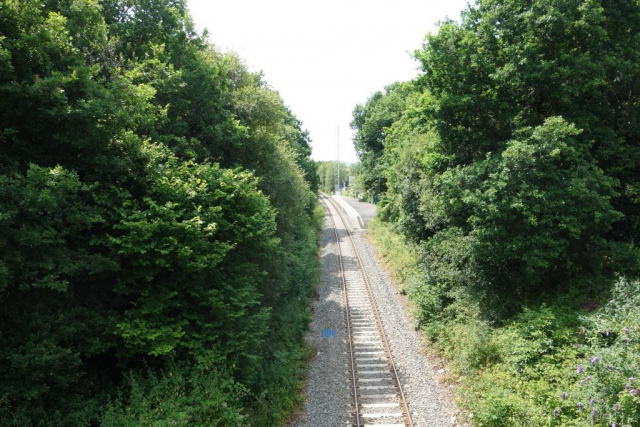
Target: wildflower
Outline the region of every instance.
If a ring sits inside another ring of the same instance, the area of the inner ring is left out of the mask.
[[[625,327],[624,329],[625,333],[629,334],[631,331],[629,327]]]
[[[559,414],[559,409],[555,408],[557,409],[554,409],[553,413],[552,413],[554,418],[558,416]]]
[[[609,330],[605,330],[604,332],[606,336],[609,336],[610,335],[610,331]]]
[[[629,377],[629,382],[632,382],[636,379],[634,377]]]
[[[625,389],[629,390],[630,388],[631,390],[631,386],[628,384],[626,384],[625,387]]]
[[[591,380],[591,376],[588,375],[585,379],[586,381],[590,381]]]
[[[638,390],[634,389],[632,389],[628,392],[634,396],[637,397],[639,393]]]
[[[613,299],[609,301],[610,304],[614,304],[615,303],[615,299],[614,301]]]
[[[617,424],[616,423],[612,423],[612,426],[610,427],[617,427]]]
[[[597,356],[595,356],[590,359],[592,360],[590,360],[592,364],[595,364],[599,359],[599,357]]]
[[[582,411],[584,408],[584,404],[582,402],[578,402],[578,404],[577,405],[579,410]]]
[[[590,406],[593,407],[595,403],[595,399],[593,398],[591,398],[590,401]]]
[[[591,412],[591,425],[594,426],[595,424],[595,420],[597,412],[596,408],[594,407]]]
[[[578,374],[582,373],[584,370],[584,369],[581,365],[577,365],[577,370],[576,368],[577,374]]]
[[[584,382],[586,381],[582,380],[578,383],[582,386],[586,383]]]
[[[568,394],[567,392],[563,392],[562,395],[562,399],[565,400],[568,398]]]

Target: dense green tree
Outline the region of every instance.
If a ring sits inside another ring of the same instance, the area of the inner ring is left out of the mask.
[[[317,164],[317,175],[319,182],[319,189],[328,194],[333,194],[335,189],[336,161],[319,161]],[[348,177],[352,174],[350,165],[340,161],[340,181],[342,186],[347,181]]]
[[[181,425],[280,424],[293,406],[302,344],[316,266],[315,166],[310,158],[309,135],[275,92],[231,54],[220,54],[195,32],[183,0],[108,0],[22,1],[0,1],[0,328],[0,422],[4,425],[132,425],[170,423]]]
[[[378,93],[354,112],[355,140],[370,187],[385,182],[378,217],[389,224],[372,223],[372,235],[378,239],[383,253],[398,269],[404,288],[417,307],[418,325],[452,363],[452,371],[460,373],[462,405],[475,415],[471,423],[481,426],[582,425],[634,425],[640,422],[637,401],[626,385],[639,362],[630,327],[637,315],[632,307],[634,281],[640,277],[640,210],[638,184],[640,169],[640,2],[623,0],[478,0],[464,11],[459,21],[445,20],[416,53],[423,73],[403,86],[402,104],[393,99],[397,90]],[[584,402],[591,402],[591,411],[582,411]],[[401,105],[401,114],[386,106]]]
[[[364,181],[372,191],[384,191],[380,216],[398,225],[405,234],[420,245],[428,283],[439,292],[439,309],[456,299],[453,289],[467,289],[483,300],[496,302],[491,316],[499,316],[516,308],[523,301],[545,290],[561,289],[595,280],[598,275],[634,269],[637,262],[632,261],[640,230],[637,190],[640,153],[638,126],[640,83],[640,9],[636,2],[508,1],[481,1],[463,12],[461,22],[445,21],[436,34],[427,35],[423,48],[416,53],[424,72],[413,82],[391,86],[354,110],[355,143],[362,161]]]
[[[588,1],[579,3],[567,0],[511,1],[482,1],[464,13],[460,24],[450,21],[445,22],[438,33],[427,37],[423,50],[417,53],[424,73],[420,81],[435,99],[424,110],[438,131],[441,150],[451,157],[451,165],[465,164],[482,159],[487,153],[503,151],[507,143],[523,128],[539,126],[549,117],[559,116],[583,131],[578,138],[589,150],[598,165],[608,175],[618,180],[619,195],[611,202],[624,216],[612,231],[616,239],[638,242],[640,227],[637,194],[640,158],[639,133],[640,11],[637,2],[624,0],[610,2]]]
[[[385,140],[388,128],[399,118],[405,110],[405,98],[411,89],[402,83],[396,83],[386,87],[384,93],[379,91],[373,94],[364,105],[357,105],[354,110],[351,126],[356,132],[353,143],[362,164],[359,175],[360,183],[368,193],[376,198],[386,191],[386,177],[384,171],[386,167],[383,156],[385,145]]]

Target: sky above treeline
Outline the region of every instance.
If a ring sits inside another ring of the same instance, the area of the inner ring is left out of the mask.
[[[334,160],[337,156],[338,127],[340,138],[340,160],[352,163],[358,160],[352,144],[353,131],[349,126],[354,106],[365,102],[370,95],[395,81],[406,81],[418,75],[418,63],[410,56],[414,50],[419,49],[426,34],[437,30],[437,23],[447,17],[459,21],[460,12],[467,6],[467,0],[436,1],[432,0],[324,0],[320,1],[290,0],[189,0],[190,11],[199,31],[208,28],[210,41],[223,50],[233,50],[243,58],[251,70],[263,71],[265,80],[277,91],[311,135],[314,160]]]

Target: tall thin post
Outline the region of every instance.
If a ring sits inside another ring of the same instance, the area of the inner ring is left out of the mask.
[[[340,140],[339,125],[337,128],[337,146],[336,165],[334,171],[334,192],[336,195],[340,195]]]

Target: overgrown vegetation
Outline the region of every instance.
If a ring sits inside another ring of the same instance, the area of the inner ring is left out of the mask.
[[[460,296],[444,310],[437,310],[432,306],[434,287],[425,283],[425,272],[421,264],[418,245],[408,241],[388,223],[376,219],[369,223],[370,233],[381,253],[396,276],[397,281],[412,301],[419,326],[433,339],[435,345],[450,361],[451,373],[448,380],[457,382],[461,397],[460,404],[471,414],[474,426],[583,426],[592,425],[609,426],[636,426],[640,417],[640,408],[637,398],[640,381],[637,374],[640,370],[640,282],[619,278],[610,289],[594,294],[594,289],[554,295],[524,307],[520,313],[499,323],[485,321],[481,307],[472,298]]]
[[[234,54],[221,54],[194,30],[183,0],[4,0],[0,2],[0,294],[0,424],[17,426],[282,425],[297,403],[300,372],[306,356],[300,340],[309,318],[308,306],[317,269],[316,250],[320,216],[315,198],[318,182],[306,131],[257,73],[251,73]]]
[[[333,194],[335,186],[336,165],[336,161],[317,161],[317,175],[319,182],[319,189],[328,194]],[[348,178],[352,173],[352,167],[346,163],[340,161],[340,182],[343,187]]]
[[[401,268],[407,290],[417,307],[420,326],[452,362],[463,383],[464,404],[473,413],[476,426],[537,425],[640,425],[638,390],[638,279],[640,272],[640,201],[638,197],[640,154],[640,7],[636,2],[480,1],[463,13],[461,22],[444,21],[437,34],[428,35],[422,50],[415,53],[423,71],[415,81],[391,85],[354,110],[355,143],[362,162],[362,180],[369,193],[381,195],[378,223],[372,228],[387,255]],[[383,242],[389,237],[396,243],[385,250]]]

